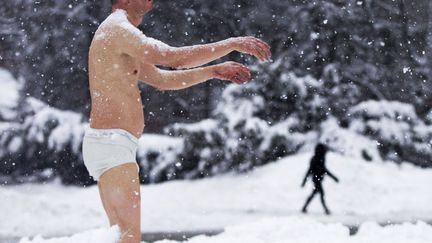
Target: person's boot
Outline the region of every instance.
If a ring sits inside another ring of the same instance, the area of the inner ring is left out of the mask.
[[[307,208],[305,207],[303,207],[301,211],[302,213],[307,214]]]

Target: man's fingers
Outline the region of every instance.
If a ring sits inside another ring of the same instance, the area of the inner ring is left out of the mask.
[[[234,62],[231,63],[235,66],[235,68],[241,67],[240,68],[248,70],[250,69],[244,65],[240,63]]]
[[[236,84],[240,84],[239,85],[243,83],[240,79],[241,78],[235,77],[234,76],[234,81]]]
[[[244,65],[237,63],[235,64],[240,68],[239,73],[246,78],[249,79],[251,78],[251,72],[249,68]]]
[[[239,77],[235,76],[234,76],[230,79],[233,83],[234,82],[237,84],[242,84],[242,82]]]
[[[238,66],[240,67],[236,74],[236,76],[241,82],[242,80],[242,83],[246,82],[251,79],[251,75],[250,70],[246,67],[242,65]]]
[[[267,43],[266,42],[259,39],[257,39],[258,42],[266,47],[266,49],[270,50],[271,48],[271,46]]]
[[[266,51],[262,48],[258,46],[257,49],[260,54],[261,58],[261,61],[263,61],[267,60],[267,55]]]
[[[265,42],[257,38],[251,37],[248,38],[249,45],[255,46],[254,47],[254,49],[258,49],[258,51],[260,54],[259,56],[255,55],[256,56],[263,61],[271,58],[271,47]]]
[[[241,68],[249,70],[250,69],[246,66],[240,63],[234,62],[233,63],[234,65],[238,67],[242,67]]]
[[[249,79],[247,80],[251,79],[252,75],[251,74],[250,68],[249,70],[246,66],[245,68],[244,66],[243,73],[245,75],[246,79]]]
[[[247,73],[242,72],[238,72],[236,73],[229,78],[229,80],[238,84],[242,84],[246,82],[250,79]]]
[[[239,84],[241,84],[245,83],[250,80],[252,76],[251,73],[250,69],[246,66],[242,64],[235,62],[226,62],[224,65],[226,71],[222,74],[221,75],[222,79],[231,81],[232,82]]]
[[[257,46],[258,44],[253,37],[245,37],[242,44],[243,46],[243,50],[241,51],[247,54],[252,55],[259,59],[259,60],[264,61],[266,55],[262,50],[261,52]]]
[[[251,36],[251,40],[258,42],[263,45],[268,49],[271,49],[271,47],[264,41],[258,38],[252,37]]]
[[[250,75],[246,72],[239,72],[237,75],[238,78],[243,82],[245,82],[249,80],[250,79]]]
[[[260,61],[264,61],[268,59],[268,51],[267,51],[265,46],[259,43],[260,42],[253,41],[253,42],[250,46],[250,48],[248,52],[252,55],[259,59]]]
[[[265,55],[264,51],[263,51],[258,47],[256,46],[255,45],[251,51],[251,54],[257,58],[261,61],[264,61],[265,59]]]
[[[258,42],[254,41],[255,42],[251,45],[253,45],[253,49],[256,57],[260,59],[262,61],[264,61],[265,60],[267,55],[265,51],[262,46]]]
[[[259,50],[263,53],[263,57],[264,56],[266,60],[269,59],[270,59],[271,55],[270,47],[264,42],[263,42],[259,40],[255,40],[256,45],[261,49]]]
[[[236,78],[236,82],[240,84],[246,83],[249,79],[248,79],[245,77],[239,74],[234,78]]]

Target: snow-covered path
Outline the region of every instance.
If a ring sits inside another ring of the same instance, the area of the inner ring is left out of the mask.
[[[400,225],[396,225],[388,226],[384,228],[374,223],[366,223],[361,226],[359,232],[353,236],[349,236],[349,229],[339,224],[324,224],[312,219],[291,217],[282,218],[284,217],[266,219],[238,226],[230,226],[224,233],[214,236],[198,236],[186,241],[188,243],[241,243],[245,242],[252,243],[289,243],[293,242],[300,243],[368,243],[372,242],[391,243],[430,243],[432,240],[432,227],[421,222],[415,224],[407,223]],[[77,234],[70,237],[56,238],[47,240],[41,237],[37,237],[31,240],[24,238],[18,243],[115,243],[118,238],[119,233],[117,228],[103,229],[89,231]],[[178,243],[178,241],[162,240],[155,243]]]
[[[399,167],[391,163],[370,163],[357,159],[350,158],[331,153],[327,157],[329,169],[340,178],[341,184],[336,184],[328,178],[325,182],[328,204],[334,215],[324,216],[317,199],[310,206],[310,215],[304,216],[298,212],[311,189],[310,183],[303,189],[299,186],[306,170],[311,154],[301,154],[289,157],[244,175],[229,175],[197,181],[178,181],[155,185],[142,186],[142,227],[144,232],[153,232],[187,230],[220,229],[252,222],[260,222],[270,217],[273,221],[314,220],[322,222],[337,222],[349,224],[358,224],[368,221],[382,222],[393,221],[397,222],[423,220],[428,221],[432,219],[432,194],[429,189],[432,182],[432,170],[424,170],[407,165]],[[0,222],[0,238],[23,237],[41,234],[45,236],[64,236],[108,225],[100,203],[96,187],[82,189],[74,187],[66,187],[53,183],[48,185],[26,185],[0,188],[0,214],[3,218]]]

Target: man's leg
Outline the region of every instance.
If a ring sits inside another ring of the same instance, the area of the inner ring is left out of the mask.
[[[120,227],[122,236],[120,243],[138,243],[141,241],[140,212],[140,186],[137,166],[135,162],[111,168],[100,177],[98,185],[102,202],[109,219],[111,225],[117,225]]]
[[[330,215],[330,212],[326,204],[325,199],[325,193],[322,187],[322,185],[320,185],[318,190],[319,190],[321,201],[321,202],[326,214],[329,215]]]
[[[309,204],[310,203],[317,192],[316,188],[314,188],[313,191],[306,201],[302,209],[303,214],[304,213],[307,213],[307,208]]]

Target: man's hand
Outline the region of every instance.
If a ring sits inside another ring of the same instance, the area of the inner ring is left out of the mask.
[[[301,185],[301,188],[304,188],[306,183],[306,179],[305,181],[304,179]]]
[[[250,80],[251,78],[251,74],[249,68],[241,64],[234,62],[229,61],[231,62],[224,62],[224,63],[213,66],[214,77],[222,80],[226,80],[240,84],[244,83]]]
[[[257,58],[261,61],[265,61],[270,59],[272,55],[271,51],[271,47],[265,42],[257,38],[253,37],[236,37],[230,39],[235,50],[239,52],[255,56]]]

